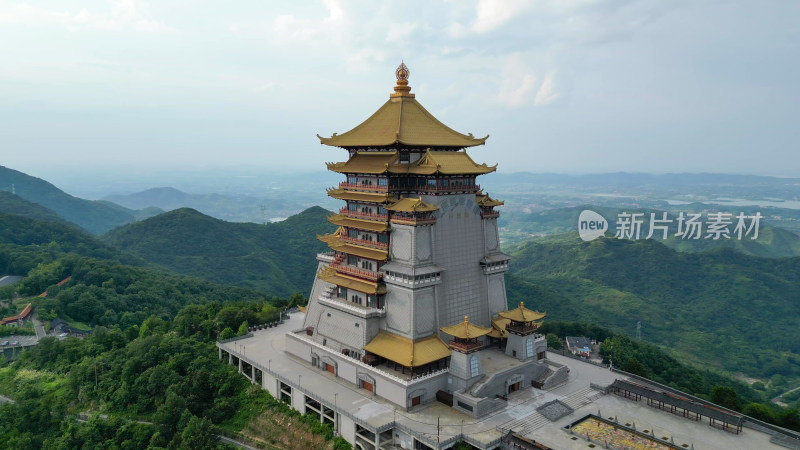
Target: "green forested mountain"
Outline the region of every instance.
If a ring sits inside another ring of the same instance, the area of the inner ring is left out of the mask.
[[[644,213],[641,240],[648,235],[650,214],[655,213],[657,218],[661,218],[664,211],[651,209],[607,207],[590,205],[583,205],[575,207],[558,208],[529,213],[514,212],[501,215],[499,222],[501,234],[505,242],[516,243],[529,239],[532,235],[553,235],[576,231],[580,212],[587,209],[597,212],[609,221],[608,236],[613,236],[616,229],[616,219],[619,213]],[[668,240],[661,240],[661,236],[657,231],[656,240],[683,252],[691,252],[702,251],[714,248],[729,248],[749,255],[767,257],[779,257],[800,256],[800,236],[780,226],[797,223],[773,220],[767,212],[771,208],[766,208],[759,229],[759,236],[755,241],[747,237],[741,239],[681,239],[674,236],[677,231],[676,213],[669,211],[667,217],[672,220]],[[742,212],[751,216],[763,208],[751,207],[730,207],[736,209],[729,209],[724,206],[714,205],[713,208],[735,214]],[[680,211],[695,212],[707,212],[712,206],[699,203],[680,206]],[[789,210],[781,210],[794,214],[800,214]]]
[[[0,191],[0,213],[13,214],[41,221],[67,223],[67,221],[51,210],[41,205],[30,202],[10,192]]]
[[[247,287],[272,295],[285,296],[296,292],[309,293],[316,266],[316,253],[323,250],[326,246],[315,239],[316,235],[331,231],[333,227],[324,219],[330,213],[319,207],[313,207],[284,221],[265,225],[250,223],[234,223],[222,221],[202,214],[192,209],[182,208],[113,230],[102,237],[105,242],[166,268],[183,274],[201,277],[211,281]]]
[[[797,338],[800,320],[800,258],[762,258],[745,255],[728,249],[718,249],[697,253],[680,253],[656,241],[632,241],[607,238],[585,243],[569,235],[565,237],[523,243],[512,250],[514,256],[508,281],[509,302],[526,301],[529,305],[548,312],[548,317],[553,319],[589,321],[633,334],[637,321],[642,321],[643,339],[671,348],[698,361],[758,376],[800,376],[800,342]]]
[[[69,195],[47,181],[40,179],[6,167],[0,166],[0,190],[10,192],[13,184],[16,195],[26,200],[43,206],[53,211],[61,217],[95,234],[101,234],[113,228],[135,220],[137,212],[126,208],[110,206],[101,202],[86,200]]]
[[[0,275],[25,275],[39,264],[51,262],[67,253],[73,253],[85,256],[108,259],[116,259],[133,264],[143,264],[142,260],[125,254],[102,243],[87,232],[76,226],[59,219],[55,222],[38,220],[20,215],[0,213]],[[34,207],[33,212],[39,211]],[[34,204],[38,208],[44,208]]]

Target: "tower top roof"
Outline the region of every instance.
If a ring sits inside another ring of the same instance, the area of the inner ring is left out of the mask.
[[[488,137],[476,138],[471,134],[462,134],[448,127],[438,120],[417,102],[408,82],[411,70],[402,62],[395,72],[397,80],[394,91],[387,102],[370,117],[354,128],[340,135],[336,133],[327,138],[317,135],[322,144],[350,149],[369,148],[423,148],[460,149],[484,144]]]
[[[497,313],[499,316],[510,320],[514,322],[532,322],[544,318],[547,313],[531,310],[526,308],[521,301],[519,307],[512,310]]]
[[[466,339],[477,338],[488,334],[492,331],[490,328],[486,328],[473,324],[468,321],[468,316],[465,316],[463,322],[450,326],[440,328],[442,332],[460,339]]]

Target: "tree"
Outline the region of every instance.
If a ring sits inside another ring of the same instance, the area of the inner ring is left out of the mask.
[[[766,422],[774,423],[775,419],[776,419],[775,414],[771,408],[766,405],[759,403],[750,403],[745,406],[742,412],[746,415],[750,416],[756,419]]]
[[[218,443],[218,438],[214,435],[211,422],[205,418],[199,418],[193,415],[181,434],[181,444],[179,448],[189,450],[215,448]]]
[[[546,336],[547,346],[550,348],[555,349],[557,350],[562,348],[562,346],[560,340],[557,335],[556,335],[552,333],[548,333]]]
[[[736,391],[732,387],[726,386],[722,386],[716,385],[713,389],[710,397],[710,401],[724,407],[739,411],[741,407]]]
[[[243,336],[247,334],[248,332],[248,326],[249,326],[247,321],[243,321],[245,322],[242,322],[238,329],[237,334],[237,336]]]
[[[227,328],[223,329],[219,336],[219,340],[224,340],[229,339],[236,336],[232,329],[229,327],[225,327]]]
[[[793,430],[800,431],[800,413],[798,413],[798,410],[793,408],[782,411],[778,417],[778,420],[781,426],[788,428]]]

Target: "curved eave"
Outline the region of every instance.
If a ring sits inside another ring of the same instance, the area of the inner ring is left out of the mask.
[[[359,246],[344,242],[336,234],[328,234],[319,236],[318,234],[317,239],[327,244],[331,250],[374,260],[381,261],[388,259],[388,251],[367,247]]]
[[[368,231],[379,232],[383,232],[387,231],[391,228],[387,222],[382,222],[350,218],[340,214],[335,214],[327,217],[327,219],[332,224],[349,228],[354,228]]]
[[[393,199],[388,193],[373,193],[350,191],[339,188],[332,188],[327,190],[327,194],[331,197],[341,200],[345,200],[380,203],[384,203]]]
[[[455,325],[447,327],[441,327],[440,330],[446,334],[455,337],[463,339],[470,339],[477,338],[491,333],[492,329],[482,327],[469,323],[460,323]]]
[[[471,134],[462,134],[448,127],[437,119],[412,97],[403,96],[391,98],[366,120],[354,128],[342,134],[334,134],[328,138],[317,135],[321,144],[349,149],[374,148],[396,148],[400,147],[419,148],[437,148],[458,149],[483,145],[489,136],[482,138],[476,138]]]
[[[386,293],[386,287],[381,283],[370,282],[339,274],[333,269],[329,267],[318,272],[318,277],[322,280],[335,285],[344,287],[368,294],[372,294],[381,295]]]

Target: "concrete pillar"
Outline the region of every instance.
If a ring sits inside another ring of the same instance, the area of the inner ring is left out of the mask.
[[[221,348],[218,348],[219,354],[219,359],[222,360],[223,358],[223,352]]]
[[[231,365],[232,365],[232,358],[233,358],[231,353],[228,353],[228,364]]]
[[[251,364],[251,384],[255,384],[256,380],[255,371],[256,371],[255,366]]]
[[[238,371],[239,373],[243,373],[243,366],[241,357],[239,357],[238,360]]]

